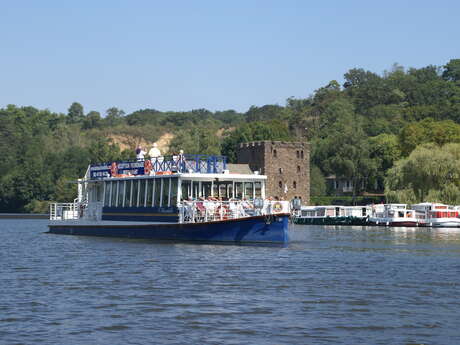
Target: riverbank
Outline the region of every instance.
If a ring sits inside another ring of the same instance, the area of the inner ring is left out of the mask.
[[[0,219],[48,219],[50,215],[46,214],[36,214],[16,213],[0,213]]]

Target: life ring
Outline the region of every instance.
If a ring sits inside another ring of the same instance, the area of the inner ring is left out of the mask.
[[[215,214],[218,219],[226,220],[230,218],[230,210],[228,206],[226,205],[219,205],[216,209],[216,210]]]
[[[112,162],[110,170],[111,174],[112,178],[113,177],[117,176],[118,171],[117,164],[116,162]]]
[[[282,211],[283,209],[283,207],[281,203],[279,202],[275,202],[273,205],[273,211],[274,213],[278,213]]]
[[[144,163],[144,173],[145,175],[149,175],[150,171],[151,173],[152,167],[152,162],[149,160],[145,160]]]

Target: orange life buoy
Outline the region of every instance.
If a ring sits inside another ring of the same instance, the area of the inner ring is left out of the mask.
[[[281,203],[279,202],[275,202],[277,203],[274,203],[273,207],[273,211],[274,213],[278,213],[282,211],[283,207]]]
[[[145,160],[144,163],[144,174],[147,175],[149,174],[152,169],[152,162],[149,160]]]
[[[117,176],[118,171],[117,164],[116,162],[112,162],[110,170],[111,174],[112,178],[113,177]]]

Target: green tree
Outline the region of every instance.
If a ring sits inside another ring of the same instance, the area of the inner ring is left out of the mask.
[[[83,122],[82,128],[85,129],[99,128],[102,124],[102,119],[100,113],[96,111],[90,111],[86,116]]]
[[[75,102],[73,103],[72,103],[68,110],[68,123],[76,123],[81,122],[84,118],[84,111],[83,107],[80,103],[76,102]]]
[[[401,152],[397,136],[392,134],[381,134],[374,137],[369,138],[369,143],[370,157],[374,162],[376,166],[376,170],[374,175],[372,177],[375,182],[376,182],[378,190],[384,190],[384,183],[385,175],[386,171],[392,167],[395,161],[401,158]]]
[[[454,144],[447,144],[441,147],[434,144],[426,144],[418,146],[408,157],[397,161],[393,167],[389,170],[385,181],[386,189],[386,193],[390,195],[396,195],[399,193],[403,195],[413,194],[415,201],[419,202],[428,201],[437,201],[427,199],[436,195],[436,199],[440,198],[438,201],[451,202],[458,197],[456,193],[460,185],[460,144]]]
[[[456,82],[458,85],[460,81],[460,59],[451,59],[444,67],[444,71],[442,75],[442,77],[446,80],[454,82]]]
[[[312,164],[310,167],[310,195],[313,196],[322,196],[326,195],[326,181],[324,176],[321,171],[316,165]]]
[[[236,151],[239,144],[252,141],[275,140],[290,140],[290,135],[288,127],[286,123],[278,120],[271,120],[273,121],[259,122],[255,122],[245,123],[229,133],[223,140],[221,146],[222,154],[227,156],[230,162],[236,162]]]
[[[125,112],[115,107],[112,107],[106,110],[106,112],[105,122],[106,122],[108,126],[115,126],[121,123],[123,118],[125,114]]]

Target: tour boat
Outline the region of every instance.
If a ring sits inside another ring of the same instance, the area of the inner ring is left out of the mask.
[[[288,240],[288,221],[290,214],[290,202],[265,199],[265,184],[267,177],[256,173],[252,174],[231,173],[227,168],[226,157],[222,156],[194,155],[181,155],[171,157],[159,157],[141,161],[114,162],[90,165],[87,170],[84,178],[78,180],[78,197],[71,203],[55,203],[50,205],[50,217],[49,232],[57,234],[121,237],[161,240],[241,243],[265,243],[286,244]]]
[[[416,216],[420,226],[431,227],[460,227],[460,222],[459,213],[455,206],[453,206],[437,203],[432,203],[426,202],[412,205],[412,209],[415,210]]]
[[[366,225],[370,214],[370,206],[341,206],[331,205],[329,206],[302,206],[300,209],[293,212],[293,222],[297,224],[332,225]]]
[[[378,204],[372,206],[372,214],[369,218],[369,222],[371,225],[386,226],[399,227],[414,227],[418,225],[417,217],[416,219],[415,215],[415,211],[408,209],[406,204]]]

